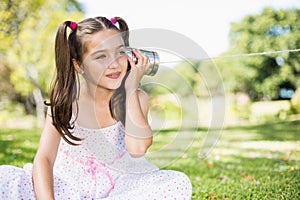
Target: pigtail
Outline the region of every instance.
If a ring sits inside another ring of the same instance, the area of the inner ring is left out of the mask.
[[[71,59],[70,46],[67,36],[67,29],[73,22],[67,21],[62,23],[58,29],[56,36],[55,45],[56,76],[53,82],[52,87],[50,91],[50,102],[51,112],[53,124],[62,137],[67,143],[75,145],[74,143],[69,140],[80,141],[81,139],[72,135],[70,131],[75,126],[71,124],[72,110],[72,105],[77,92],[76,85],[76,73]],[[75,34],[74,29],[70,34]]]
[[[129,46],[129,30],[128,26],[126,22],[123,18],[119,17],[114,17],[114,19],[118,22],[119,28],[122,34],[124,40],[125,46]]]

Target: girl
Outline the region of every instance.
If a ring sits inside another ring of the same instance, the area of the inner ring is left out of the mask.
[[[0,166],[0,199],[69,199],[73,200],[82,199],[131,199],[190,199],[192,189],[190,181],[186,175],[180,172],[168,170],[160,170],[144,158],[145,153],[152,143],[152,132],[147,120],[148,102],[148,95],[139,88],[139,82],[150,65],[149,58],[138,50],[132,50],[137,58],[136,63],[126,55],[125,47],[129,45],[129,32],[127,24],[122,18],[116,17],[109,20],[105,17],[87,18],[79,23],[68,21],[61,24],[57,32],[55,45],[56,75],[50,93],[50,98],[46,121],[42,133],[38,150],[34,159],[33,166],[29,164],[25,165],[23,169],[11,166]],[[67,38],[68,27],[72,30]],[[118,23],[118,27],[114,24]]]

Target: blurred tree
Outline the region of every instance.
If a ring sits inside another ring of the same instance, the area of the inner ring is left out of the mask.
[[[210,60],[206,60],[204,61],[184,62],[175,67],[175,69],[180,75],[184,77],[184,81],[190,86],[181,92],[183,95],[187,95],[192,94],[198,97],[208,97],[216,95],[223,95],[223,87],[221,77],[219,72],[217,68],[214,63]],[[178,87],[178,82],[175,82],[177,85]]]
[[[5,72],[10,77],[9,81],[6,85],[13,85],[13,89],[10,93],[16,93],[24,98],[18,98],[28,109],[28,99],[32,98],[35,100],[31,104],[31,111],[35,106],[38,119],[38,125],[41,126],[44,118],[44,107],[43,102],[48,90],[54,68],[54,40],[57,29],[61,22],[68,20],[72,20],[76,21],[83,17],[82,11],[79,3],[75,0],[34,0],[30,1],[12,0],[3,0],[0,4],[0,15],[1,19],[0,26],[0,39],[2,44],[0,47],[0,67],[4,67],[8,68]],[[1,83],[7,81],[7,77],[2,77]]]
[[[231,59],[216,60],[224,79],[227,90],[234,92],[240,91],[248,93],[252,99],[256,100],[264,98],[271,99],[277,99],[279,96],[279,89],[281,85],[286,85],[287,83],[296,87],[300,87],[299,75],[300,75],[300,53],[282,53],[280,54],[263,55],[252,57],[246,57]],[[225,54],[229,55],[234,54],[249,53],[271,51],[293,49],[299,48],[300,40],[300,30],[299,21],[300,9],[276,10],[269,8],[265,8],[261,14],[257,15],[250,15],[246,17],[241,21],[237,23],[232,23],[230,33],[230,48]]]
[[[223,88],[223,84],[220,73],[214,63],[210,59],[205,61],[185,61],[179,64],[171,69],[161,69],[159,73],[153,77],[149,78],[145,76],[146,82],[145,79],[142,83],[143,89],[150,93],[152,97],[174,93],[183,97],[193,96],[196,97],[210,97],[216,95],[224,95]]]
[[[142,83],[143,89],[150,93],[152,97],[174,93],[181,96],[198,95],[197,91],[193,90],[196,88],[199,81],[201,77],[197,70],[199,63],[183,62],[175,67],[171,69],[161,69],[159,73],[149,79],[148,77],[144,77],[144,81]],[[146,82],[150,81],[150,84]]]

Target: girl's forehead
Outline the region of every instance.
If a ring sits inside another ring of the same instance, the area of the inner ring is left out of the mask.
[[[85,46],[87,51],[84,53],[89,54],[90,54],[94,51],[100,49],[111,49],[113,48],[121,45],[125,43],[124,42],[120,33],[120,32],[117,31],[112,29],[105,29],[107,30],[103,30],[91,35],[90,36],[85,42]]]

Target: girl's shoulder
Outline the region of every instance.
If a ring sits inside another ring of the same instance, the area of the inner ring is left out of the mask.
[[[142,98],[149,98],[149,96],[147,92],[140,88],[138,88],[137,91],[139,97]]]

